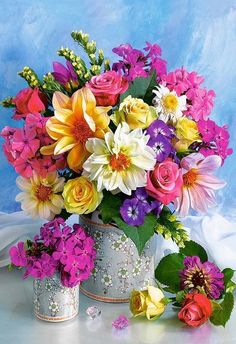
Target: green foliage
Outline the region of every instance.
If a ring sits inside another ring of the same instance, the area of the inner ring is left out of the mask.
[[[169,291],[173,293],[177,293],[180,289],[180,282],[179,271],[183,269],[184,267],[183,263],[184,255],[179,253],[174,253],[166,256],[161,260],[156,269],[155,274],[156,279],[163,284],[169,287]]]
[[[232,293],[226,293],[223,300],[219,305],[221,307],[213,307],[213,312],[210,318],[210,320],[214,325],[219,326],[225,326],[231,315],[234,305],[234,297]]]
[[[0,102],[0,106],[1,104],[2,106],[7,108],[11,108],[15,107],[15,103],[13,103],[13,97],[8,97],[4,99]]]
[[[236,289],[236,285],[231,279],[233,278],[234,274],[234,270],[233,270],[230,268],[225,268],[222,272],[224,275],[224,284],[226,293],[228,292],[232,292]]]
[[[179,252],[185,255],[186,256],[197,256],[202,260],[200,261],[204,262],[208,260],[208,258],[207,254],[205,250],[202,246],[191,240],[185,243],[185,247],[181,248],[180,248]]]
[[[185,231],[182,224],[177,218],[171,211],[168,207],[164,206],[157,221],[156,232],[160,234],[166,239],[171,239],[180,247],[184,247],[186,243],[189,239],[188,233]]]
[[[121,95],[120,99],[121,103],[126,97],[130,95],[134,98],[142,98],[147,104],[152,105],[153,94],[152,92],[155,86],[157,86],[156,76],[156,72],[154,71],[149,77],[145,78],[136,78],[129,87],[127,91],[123,94]]]
[[[155,232],[156,221],[156,217],[152,214],[148,214],[145,218],[144,224],[138,227],[134,226],[131,226],[127,224],[121,219],[119,211],[122,201],[119,195],[113,195],[108,192],[104,192],[104,196],[102,202],[99,207],[100,212],[104,223],[108,223],[115,222],[120,229],[133,241],[140,255],[144,248],[147,241],[152,237]]]

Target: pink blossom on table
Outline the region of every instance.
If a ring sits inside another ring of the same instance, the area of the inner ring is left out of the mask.
[[[19,242],[17,245],[10,248],[9,253],[12,262],[15,266],[19,266],[23,267],[27,265],[27,263],[26,252],[24,246],[24,242]]]
[[[45,110],[45,109],[47,105],[47,100],[45,95],[36,87],[37,88],[31,89],[33,88],[26,88],[20,91],[13,99],[13,103],[15,103],[16,109],[13,118],[17,120],[24,118],[28,116],[28,114],[35,113],[39,113]]]
[[[204,78],[200,76],[195,72],[188,72],[186,69],[182,68],[169,73],[166,75],[162,75],[161,80],[161,84],[168,87],[171,91],[174,90],[178,96],[182,95],[186,95],[187,99],[187,109],[184,113],[185,115],[190,117],[196,121],[202,120],[207,120],[214,105],[215,92],[212,90],[207,90],[200,85],[204,82]]]
[[[129,326],[129,321],[126,316],[122,315],[119,316],[119,317],[112,322],[112,326],[116,329],[121,330]]]

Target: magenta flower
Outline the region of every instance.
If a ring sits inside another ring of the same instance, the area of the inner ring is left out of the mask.
[[[10,248],[9,253],[12,262],[15,266],[19,266],[23,267],[27,265],[27,263],[26,252],[24,246],[24,242],[19,242],[17,245]]]
[[[36,138],[36,130],[32,128],[25,127],[24,129],[16,129],[16,130],[13,136],[12,149],[18,151],[20,154],[21,158],[26,159],[33,157],[40,146],[40,142],[38,138]]]
[[[195,256],[189,256],[185,257],[183,262],[185,267],[184,269],[180,271],[181,287],[183,289],[194,290],[198,290],[204,292],[210,298],[215,299],[219,299],[224,288],[224,275],[219,269],[216,265],[208,261],[203,263],[201,261],[199,257]]]
[[[52,256],[56,261],[60,261],[60,263],[64,265],[72,254],[73,254],[74,250],[74,246],[72,243],[68,242],[66,242],[60,241],[57,245],[55,252],[53,252]]]
[[[46,277],[52,277],[54,274],[56,270],[56,263],[52,257],[48,254],[44,252],[43,252],[40,258],[41,259],[36,259],[32,267],[31,269],[30,267],[30,275],[35,278],[38,279],[43,279]]]
[[[122,315],[119,316],[119,317],[112,322],[112,325],[115,329],[120,330],[121,330],[129,326],[129,321],[126,316]]]
[[[71,82],[74,86],[78,84],[78,79],[77,74],[76,74],[70,61],[66,61],[66,67],[62,64],[58,62],[53,62],[53,66],[54,72],[52,72],[52,74],[54,77],[56,81],[65,86],[66,84]]]

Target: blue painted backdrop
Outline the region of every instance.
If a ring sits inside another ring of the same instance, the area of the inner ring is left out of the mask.
[[[82,1],[74,0],[61,1],[49,0],[0,0],[0,98],[15,94],[26,85],[16,74],[25,65],[31,66],[41,75],[50,70],[52,61],[57,59],[56,52],[62,45],[76,48],[70,38],[70,31],[77,29],[81,29],[89,33],[92,38],[97,41],[98,46],[104,48],[106,56],[112,59],[111,48],[125,42],[129,42],[138,48],[142,48],[145,41],[158,42],[163,50],[163,56],[168,62],[168,70],[183,66],[191,70],[195,70],[206,77],[205,85],[209,88],[213,88],[217,95],[213,118],[221,124],[229,123],[231,135],[231,145],[234,149],[236,155],[236,67],[236,0],[164,0],[86,0]],[[20,206],[13,201],[18,191],[15,185],[16,174],[0,151],[0,211],[16,211]],[[223,214],[233,212],[236,216],[236,160],[234,155],[229,158],[219,173],[229,184],[219,196],[220,210]],[[1,109],[0,122],[0,127],[17,124],[11,118],[11,110]]]

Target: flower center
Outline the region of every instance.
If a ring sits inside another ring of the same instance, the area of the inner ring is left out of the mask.
[[[93,132],[88,125],[85,120],[79,120],[74,126],[74,131],[73,133],[76,139],[80,142],[84,144],[87,140],[89,138],[93,136]]]
[[[204,287],[206,283],[206,281],[203,273],[200,269],[200,271],[195,272],[192,277],[191,280],[191,281],[195,288],[196,287]]]
[[[197,178],[197,174],[195,170],[196,169],[190,169],[188,172],[183,175],[183,181],[185,186],[192,186],[195,182]]]
[[[40,201],[44,201],[49,200],[49,196],[50,196],[52,192],[52,188],[48,186],[41,185],[40,184],[36,190],[36,196]]]
[[[116,154],[112,155],[110,159],[110,165],[113,170],[120,172],[126,169],[130,166],[130,160],[125,154],[121,153],[117,154],[116,156]]]
[[[172,94],[169,94],[165,96],[163,100],[163,104],[165,109],[170,112],[175,112],[177,108],[178,104],[178,100],[176,96]]]

